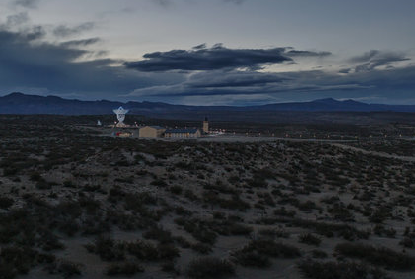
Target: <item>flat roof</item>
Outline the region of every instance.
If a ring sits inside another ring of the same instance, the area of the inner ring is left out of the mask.
[[[192,129],[169,129],[164,132],[167,133],[188,133],[193,134],[197,132],[199,130],[194,128]]]
[[[159,126],[146,126],[139,128],[141,129],[147,127],[153,128],[158,130],[162,129],[166,129],[166,128]]]

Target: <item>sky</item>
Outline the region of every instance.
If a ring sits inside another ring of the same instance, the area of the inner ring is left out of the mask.
[[[191,105],[232,105],[239,106],[286,102],[307,101],[324,98],[351,99],[368,103],[399,104],[415,104],[415,0],[244,0],[55,0],[1,0],[0,5],[0,96],[15,92],[42,95],[53,95],[71,99],[92,100],[104,99],[122,101],[152,101]]]

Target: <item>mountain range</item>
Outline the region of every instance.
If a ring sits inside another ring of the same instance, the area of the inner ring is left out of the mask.
[[[126,103],[106,100],[89,101],[85,101],[73,99],[66,99],[55,96],[46,96],[30,95],[16,92],[0,97],[0,114],[45,114],[68,115],[97,115],[112,114],[112,110],[121,106],[130,110],[129,114],[136,114],[153,117],[175,118],[175,116],[198,115],[226,115],[226,113],[236,113],[240,114],[247,113],[251,114],[279,112],[415,112],[415,105],[397,105],[369,104],[352,100],[347,100],[341,101],[330,98],[304,102],[279,103],[255,106],[235,107],[237,106],[198,106],[176,105],[159,102],[137,102],[131,101]]]

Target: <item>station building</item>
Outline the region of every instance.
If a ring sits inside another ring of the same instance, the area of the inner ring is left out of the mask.
[[[199,129],[169,129],[165,131],[164,136],[166,138],[185,138],[183,139],[190,138],[197,138],[201,136],[201,133]]]
[[[142,138],[161,138],[166,130],[165,128],[158,126],[145,126],[139,129],[139,137]]]

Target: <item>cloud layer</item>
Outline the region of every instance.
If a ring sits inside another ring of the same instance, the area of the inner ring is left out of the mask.
[[[89,61],[78,62],[85,56],[92,57],[100,54],[94,52],[80,49],[79,47],[97,43],[100,38],[93,38],[82,40],[75,40],[52,44],[42,41],[46,32],[40,27],[35,27],[18,33],[0,28],[0,90],[6,93],[20,89],[28,93],[45,93],[77,96],[81,98],[106,98],[122,94],[144,86],[149,86],[163,82],[168,82],[168,78],[161,76],[156,77],[150,74],[141,74],[125,69],[120,62],[109,59],[93,59]]]
[[[153,72],[158,71],[183,70],[193,71],[198,70],[206,70],[233,69],[243,67],[254,69],[259,69],[262,65],[269,64],[278,64],[286,62],[293,62],[292,57],[321,57],[330,55],[330,52],[321,52],[301,51],[293,50],[289,48],[255,49],[231,49],[224,47],[220,44],[215,45],[207,49],[205,44],[195,46],[192,50],[174,50],[166,52],[159,52],[149,53],[144,55],[145,60],[125,63],[126,67],[142,71],[149,71]]]
[[[397,99],[407,97],[415,86],[415,66],[410,64],[399,67],[392,67],[395,63],[411,61],[403,53],[372,51],[349,59],[350,68],[335,71],[325,69],[324,65],[317,70],[302,70],[274,72],[270,71],[258,70],[262,64],[272,63],[284,66],[284,62],[297,63],[295,59],[310,58],[323,58],[333,55],[329,52],[321,52],[294,50],[289,48],[275,48],[267,50],[240,50],[228,49],[221,46],[208,49],[205,45],[200,45],[189,51],[178,50],[162,53],[151,53],[144,56],[147,60],[126,65],[128,67],[145,72],[154,71],[186,70],[190,72],[183,82],[170,85],[155,86],[137,89],[130,93],[130,97],[167,99],[178,98],[195,102],[217,104],[225,103],[240,104],[249,103],[278,101],[281,96],[295,100],[299,95],[303,99],[310,99],[333,96],[359,99],[365,95],[368,101],[383,102],[393,91]],[[220,59],[226,56],[230,59]],[[366,69],[362,70],[365,65]]]
[[[415,66],[406,52],[372,50],[339,62],[337,66],[331,64],[336,57],[331,52],[318,50],[301,50],[288,47],[256,48],[230,48],[218,43],[208,48],[206,44],[200,44],[190,49],[179,49],[162,52],[151,52],[143,55],[141,60],[133,61],[116,60],[107,58],[108,52],[99,48],[100,37],[84,37],[94,30],[96,23],[88,22],[76,25],[59,25],[46,28],[41,26],[30,26],[30,19],[26,11],[7,17],[6,21],[0,25],[0,89],[5,94],[16,90],[37,94],[52,94],[75,97],[83,99],[101,99],[144,100],[198,104],[233,104],[242,105],[275,102],[282,100],[299,100],[329,97],[353,98],[371,100],[385,100],[392,95],[403,100],[412,94],[415,87]],[[37,1],[16,1],[14,4],[33,8]],[[54,41],[47,41],[48,36],[54,38]]]

